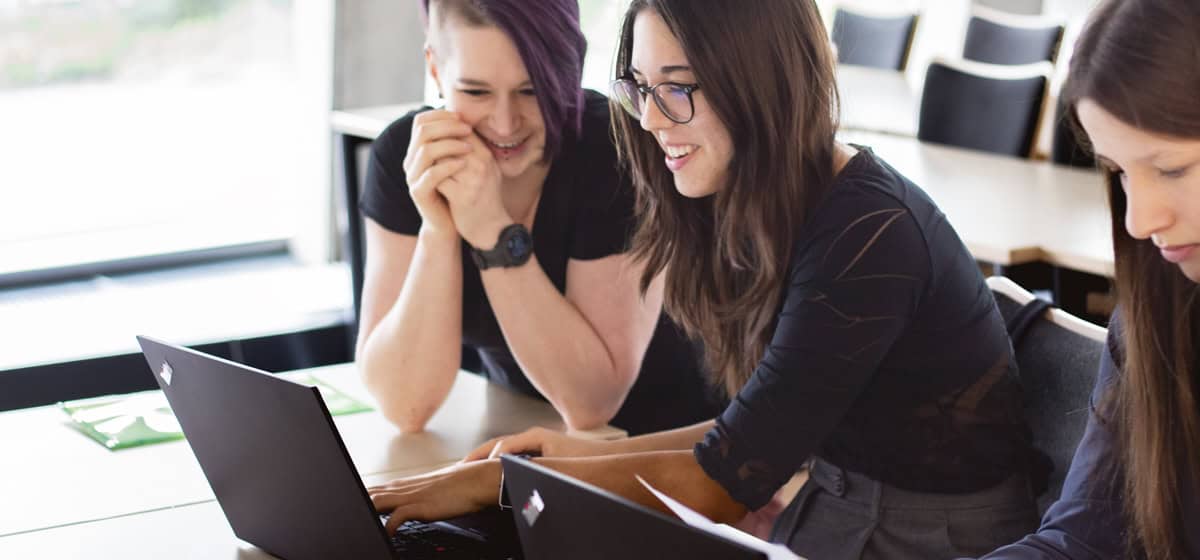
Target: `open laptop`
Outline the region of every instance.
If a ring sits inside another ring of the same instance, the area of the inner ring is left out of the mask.
[[[725,538],[701,530],[604,490],[518,457],[503,455],[501,459],[507,493],[514,510],[517,528],[525,558],[529,560],[562,559],[583,560],[620,558],[624,560],[686,558],[690,560],[765,560],[767,555]]]
[[[521,557],[511,514],[497,509],[448,522],[407,523],[394,535],[386,535],[380,514],[376,512],[317,388],[295,383],[268,373],[193,350],[138,336],[141,348],[236,536],[286,560],[345,558],[389,560],[400,558],[467,558],[504,559]]]

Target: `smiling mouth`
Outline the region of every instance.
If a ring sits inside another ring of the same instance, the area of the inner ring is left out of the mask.
[[[525,142],[525,139],[509,143],[505,143],[495,142],[489,139],[485,138],[485,142],[492,147],[503,150],[507,150],[515,148],[519,146]]]
[[[681,159],[686,157],[695,151],[699,147],[694,145],[683,145],[677,146],[670,145],[662,147],[670,159]]]

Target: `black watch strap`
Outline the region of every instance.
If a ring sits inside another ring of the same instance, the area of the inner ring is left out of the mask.
[[[526,227],[520,224],[512,224],[502,229],[495,247],[489,250],[483,250],[471,247],[471,258],[480,270],[491,268],[502,267],[506,268],[519,266],[528,261],[533,252],[532,236]]]

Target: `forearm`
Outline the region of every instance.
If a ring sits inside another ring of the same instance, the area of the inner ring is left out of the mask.
[[[615,415],[636,375],[620,371],[620,366],[608,350],[600,336],[575,306],[557,290],[534,257],[521,267],[484,270],[482,274],[485,289],[506,341],[517,362],[532,383],[560,413],[569,427],[576,429],[590,429],[603,425]]]
[[[393,305],[366,338],[358,362],[365,384],[378,402],[382,414],[406,432],[420,431],[448,395],[460,365],[461,349],[462,261],[457,236],[436,237],[421,233],[403,288]]]
[[[554,458],[536,459],[539,463],[568,475],[590,483],[650,508],[670,514],[663,504],[636,480],[635,475],[640,476],[652,486],[718,523],[734,523],[746,515],[745,508],[731,498],[723,488],[706,475],[689,451],[656,451],[603,457],[575,458]]]
[[[707,420],[688,426],[664,431],[656,432],[634,437],[603,442],[605,454],[609,455],[658,451],[686,451],[690,453],[694,445],[701,441],[714,424],[714,420]]]

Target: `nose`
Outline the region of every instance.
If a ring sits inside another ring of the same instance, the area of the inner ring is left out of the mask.
[[[505,137],[512,135],[519,129],[520,120],[519,115],[519,110],[516,105],[517,101],[510,97],[498,101],[495,106],[490,117],[491,127],[496,134]]]
[[[1173,205],[1166,190],[1150,181],[1144,181],[1137,177],[1128,176],[1124,188],[1126,204],[1125,227],[1130,236],[1136,239],[1145,239],[1156,233],[1160,233],[1172,226],[1174,221]]]
[[[676,124],[666,117],[655,101],[652,95],[647,95],[642,104],[642,115],[640,120],[640,124],[643,129],[647,131],[653,131],[667,128]]]

